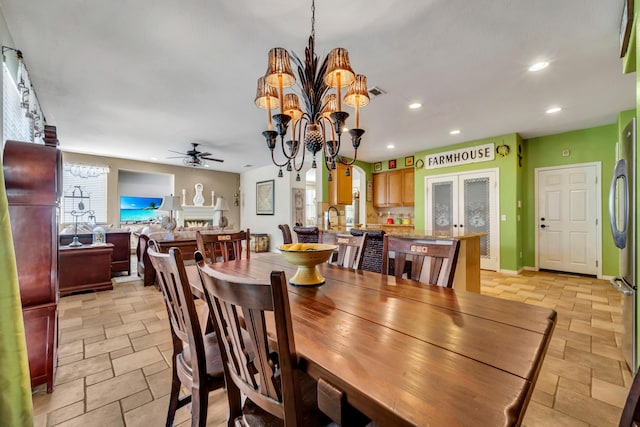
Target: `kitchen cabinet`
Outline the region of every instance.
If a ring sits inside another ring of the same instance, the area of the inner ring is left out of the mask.
[[[329,182],[329,205],[350,205],[352,202],[352,175],[346,176],[346,170],[347,166],[341,163],[337,163],[336,169],[331,172],[332,177],[332,181]]]
[[[373,201],[374,207],[405,206],[414,206],[414,169],[410,168],[379,173],[373,175],[373,184],[374,196]]]

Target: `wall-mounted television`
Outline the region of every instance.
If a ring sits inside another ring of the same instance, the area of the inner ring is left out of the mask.
[[[147,197],[125,196],[120,196],[120,223],[146,223],[158,219],[161,215],[158,209],[162,203],[163,199],[162,197]]]

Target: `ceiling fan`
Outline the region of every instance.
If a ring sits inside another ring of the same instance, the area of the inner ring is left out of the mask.
[[[196,167],[201,166],[205,164],[204,160],[207,160],[219,162],[223,162],[225,160],[210,157],[212,153],[199,151],[197,148],[200,144],[196,143],[191,143],[192,149],[184,153],[171,150],[168,150],[173,153],[179,154],[182,156],[167,157],[170,158],[183,158],[183,163],[188,166]]]

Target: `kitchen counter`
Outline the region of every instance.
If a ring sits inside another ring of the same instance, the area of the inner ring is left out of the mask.
[[[371,224],[359,229],[368,230],[378,230],[382,229],[390,236],[412,239],[459,239],[460,243],[458,257],[454,279],[454,288],[480,293],[480,238],[488,233],[466,233],[459,235],[445,234],[422,230],[415,230],[412,225]],[[331,229],[323,229],[322,233],[335,234],[349,233],[350,227],[331,227]]]

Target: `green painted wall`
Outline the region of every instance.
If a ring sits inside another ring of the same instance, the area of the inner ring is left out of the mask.
[[[523,204],[524,214],[524,266],[535,266],[535,168],[594,162],[601,162],[601,181],[600,185],[601,199],[602,261],[602,271],[604,275],[616,275],[618,271],[618,251],[615,247],[609,229],[608,201],[609,185],[612,176],[615,160],[615,145],[618,140],[618,124],[609,125],[535,138],[527,140],[525,187]],[[565,158],[561,153],[567,148],[571,154]]]
[[[415,169],[415,194],[414,221],[416,229],[425,229],[425,178],[429,176],[465,172],[477,170],[495,168],[499,168],[499,214],[507,217],[507,221],[500,221],[500,269],[516,271],[521,267],[522,262],[519,258],[519,254],[522,249],[518,231],[517,213],[518,178],[523,173],[518,165],[518,154],[517,149],[520,138],[517,134],[509,134],[500,136],[467,142],[459,144],[415,153],[415,160],[424,159],[427,154],[437,153],[467,147],[491,143],[497,146],[503,143],[510,147],[510,153],[504,157],[498,156],[492,161],[449,167],[433,169]]]

